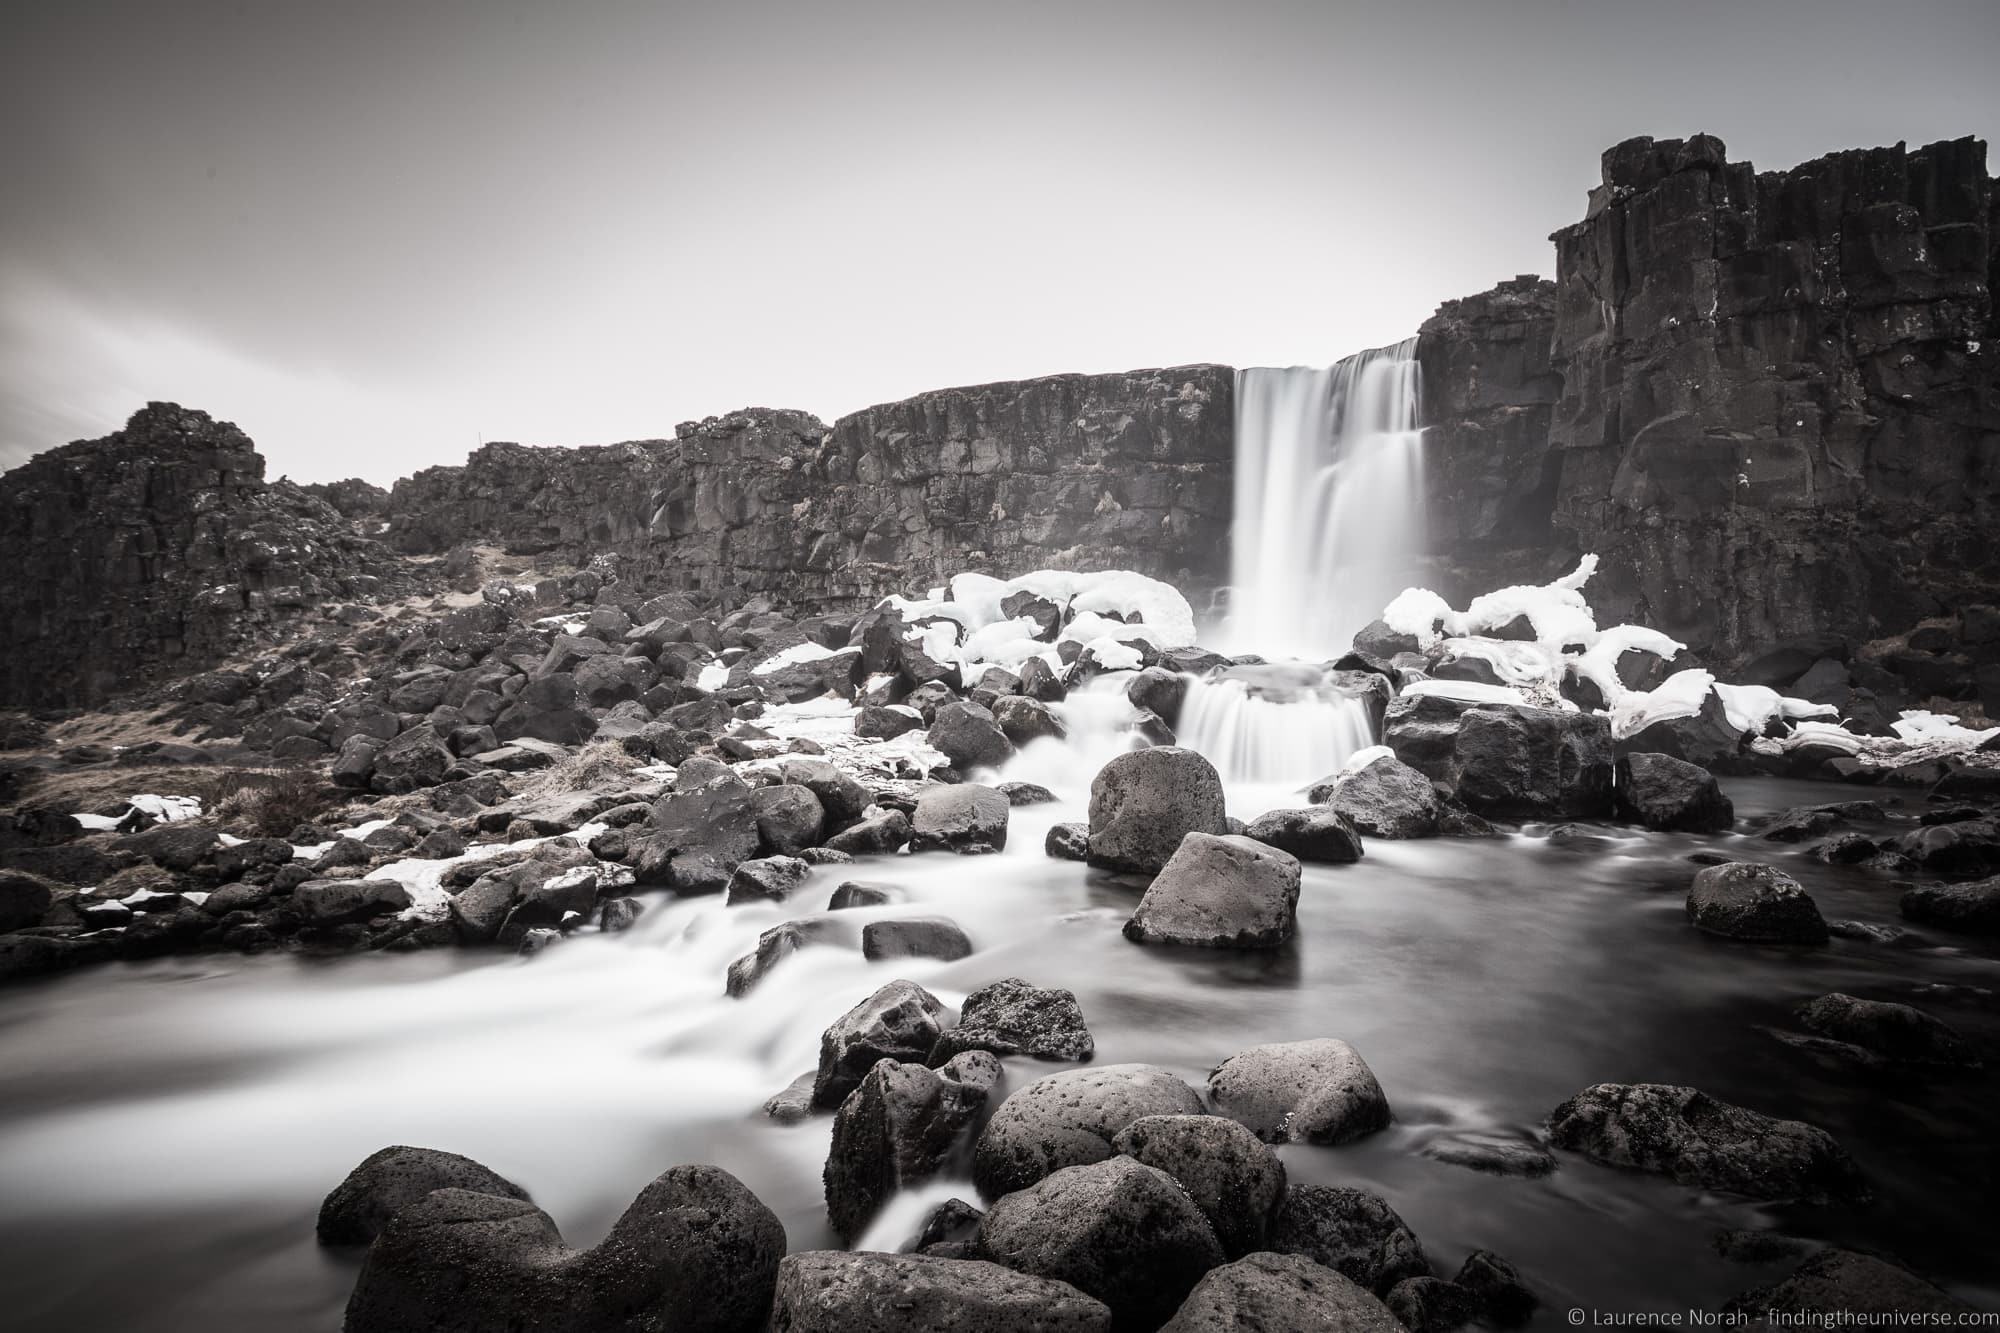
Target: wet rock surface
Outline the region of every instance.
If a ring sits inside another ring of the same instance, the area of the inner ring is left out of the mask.
[[[1111,869],[1156,875],[1180,849],[1184,836],[1191,832],[1218,836],[1229,832],[1221,781],[1210,761],[1194,751],[1168,746],[1156,746],[1116,757],[1100,770],[1090,786],[1089,863]]]
[[[1335,1037],[1252,1047],[1226,1060],[1210,1075],[1210,1092],[1217,1111],[1242,1123],[1267,1142],[1340,1144],[1387,1127],[1390,1119],[1389,1103],[1373,1073],[1351,1045]]]
[[[969,1333],[1110,1333],[1111,1310],[1067,1283],[1027,1274],[988,1261],[918,1255],[814,1251],[788,1255],[779,1266],[770,1328],[776,1333],[925,1333],[946,1328]]]
[[[1094,1054],[1094,1042],[1074,993],[1062,988],[1039,988],[1017,978],[1006,978],[969,993],[961,1008],[959,1022],[941,1033],[929,1059],[936,1065],[964,1051],[984,1050],[1000,1056],[1025,1055],[1047,1060],[1086,1061]]]
[[[356,1333],[467,1333],[496,1327],[527,1326],[552,1330],[585,1330],[650,1325],[728,1333],[749,1333],[764,1326],[786,1237],[777,1217],[727,1172],[703,1165],[672,1168],[644,1190],[598,1247],[580,1252],[565,1245],[549,1217],[527,1201],[451,1188],[434,1191],[395,1212],[370,1248],[347,1306],[346,1327]]]
[[[991,1117],[978,1142],[974,1160],[974,1179],[983,1193],[994,1199],[1025,1187],[1063,1167],[1100,1162],[1114,1156],[1116,1136],[1138,1118],[1155,1115],[1201,1115],[1205,1111],[1198,1093],[1170,1071],[1145,1064],[1107,1065],[1047,1075],[1010,1093]]]
[[[1295,1183],[1285,1192],[1267,1247],[1281,1253],[1298,1255],[1337,1271],[1366,1290],[1383,1296],[1404,1279],[1427,1277],[1432,1269],[1416,1236],[1384,1199],[1366,1190]]]
[[[1301,872],[1296,856],[1247,837],[1210,835],[1191,831],[1151,884],[1124,928],[1127,937],[1137,942],[1231,949],[1271,949],[1283,944],[1294,933]]]
[[[1223,1253],[1207,1221],[1185,1191],[1167,1174],[1123,1156],[1091,1164],[1065,1167],[1030,1186],[998,1199],[980,1223],[977,1244],[982,1254],[1015,1270],[1068,1283],[1108,1305],[1119,1326],[1153,1327],[1172,1313],[1205,1272],[1223,1263]]]
[[[1793,878],[1772,867],[1756,863],[1734,862],[1705,868],[1696,874],[1686,898],[1689,921],[1704,932],[1746,942],[1795,945],[1820,945],[1828,940],[1828,930],[1814,900]]]
[[[1343,1275],[1296,1255],[1256,1253],[1214,1269],[1203,1277],[1171,1320],[1161,1327],[1164,1333],[1222,1333],[1226,1330],[1335,1328],[1363,1333],[1394,1333],[1403,1327],[1390,1309]]]
[[[1809,1124],[1775,1118],[1717,1100],[1693,1088],[1654,1084],[1601,1084],[1579,1093],[1553,1111],[1548,1127],[1554,1144],[1607,1164],[1666,1175],[1683,1184],[1728,1191],[1757,1199],[1860,1199],[1868,1194],[1855,1163],[1831,1136]]]

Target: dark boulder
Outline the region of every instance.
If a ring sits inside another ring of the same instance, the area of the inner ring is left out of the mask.
[[[1217,1115],[1167,1115],[1141,1117],[1122,1130],[1112,1142],[1116,1152],[1168,1173],[1186,1191],[1207,1218],[1226,1256],[1234,1258],[1263,1248],[1286,1192],[1286,1171],[1273,1150],[1242,1125]]]
[[[1111,1333],[1111,1310],[1066,1283],[1022,1273],[992,1262],[925,1255],[812,1251],[788,1255],[779,1266],[769,1333],[974,1333]]]
[[[909,817],[900,810],[886,809],[867,816],[826,840],[825,847],[853,855],[889,854],[911,841],[912,831]]]
[[[1800,1021],[1810,1030],[1826,1038],[1855,1046],[1884,1059],[1900,1063],[1960,1066],[1977,1063],[1976,1054],[1961,1034],[1941,1019],[1909,1005],[1860,999],[1840,992],[1817,997],[1797,1010]]]
[[[1172,1319],[1162,1326],[1161,1333],[1250,1333],[1254,1331],[1337,1330],[1341,1333],[1404,1333],[1404,1329],[1387,1305],[1338,1272],[1296,1255],[1255,1253],[1209,1271],[1193,1289]]]
[[[733,777],[716,779],[695,790],[671,793],[655,803],[643,826],[633,831],[628,859],[639,883],[664,885],[684,894],[714,893],[726,888],[737,865],[758,855],[762,842],[757,823],[757,805],[751,790]]]
[[[15,931],[38,925],[54,900],[50,883],[38,877],[21,871],[0,871],[0,932]]]
[[[361,1162],[322,1202],[315,1229],[322,1245],[364,1245],[374,1240],[395,1213],[437,1189],[453,1189],[517,1200],[529,1197],[522,1189],[472,1159],[454,1153],[404,1146],[392,1146],[375,1152]]]
[[[1347,771],[1313,785],[1308,799],[1328,806],[1349,821],[1363,836],[1400,839],[1428,837],[1438,833],[1444,808],[1432,779],[1395,757],[1385,753],[1358,769]]]
[[[1109,1306],[1119,1327],[1152,1328],[1168,1318],[1204,1274],[1224,1261],[1220,1245],[1198,1207],[1170,1176],[1125,1156],[1057,1170],[1034,1184],[996,1200],[980,1223],[977,1244],[983,1256],[1018,1271],[1066,1282]]]
[[[938,1016],[943,1007],[934,995],[906,979],[889,982],[839,1018],[822,1033],[819,1065],[814,1084],[813,1103],[822,1108],[837,1107],[880,1059],[922,1063],[935,1044],[940,1028]]]
[[[597,1248],[581,1252],[565,1245],[550,1218],[527,1201],[455,1189],[436,1190],[393,1214],[369,1250],[347,1307],[345,1328],[351,1333],[483,1333],[502,1328],[536,1329],[542,1333],[593,1333],[602,1329],[670,1328],[687,1333],[752,1333],[763,1328],[787,1240],[777,1217],[730,1174],[708,1165],[672,1168],[644,1190]]]
[[[1662,754],[1637,753],[1621,755],[1616,766],[1616,808],[1619,816],[1656,831],[1715,832],[1730,829],[1734,822],[1734,806],[1722,793],[1714,776],[1697,765]]]
[[[862,931],[862,952],[871,961],[907,958],[930,958],[951,962],[968,956],[974,951],[969,936],[954,922],[944,917],[927,917],[867,922]]]
[[[1183,839],[1190,831],[1217,836],[1228,832],[1222,784],[1212,764],[1196,751],[1168,746],[1158,746],[1117,756],[1102,767],[1093,780],[1089,808],[1089,862],[1110,869],[1156,875],[1179,850]]]
[[[1210,1076],[1210,1095],[1217,1112],[1241,1122],[1266,1142],[1343,1143],[1387,1127],[1391,1110],[1379,1082],[1357,1051],[1345,1041],[1333,1037],[1253,1046],[1223,1062]]]
[[[1147,1065],[1127,1064],[1055,1072],[1011,1093],[993,1114],[979,1140],[974,1159],[974,1180],[983,1194],[994,1198],[1027,1187],[1057,1168],[1104,1161],[1114,1155],[1114,1138],[1137,1118],[1153,1115],[1198,1115],[1205,1111],[1198,1093],[1170,1071]]]
[[[1805,1123],[1778,1119],[1720,1101],[1692,1088],[1658,1084],[1600,1084],[1584,1090],[1555,1109],[1548,1124],[1553,1143],[1608,1165],[1665,1175],[1684,1185],[1732,1192],[1760,1200],[1858,1199],[1867,1196],[1857,1166],[1827,1132]]]
[[[1280,947],[1294,933],[1301,869],[1295,856],[1246,837],[1189,832],[1173,857],[1162,867],[1123,929],[1126,937],[1140,943],[1161,943],[1213,948],[1264,949]]]
[[[974,703],[954,702],[938,708],[928,733],[929,744],[950,759],[953,768],[964,774],[985,768],[997,768],[1014,755],[1015,747],[1001,728],[991,711]]]
[[[565,671],[530,680],[493,722],[494,733],[502,741],[530,738],[559,745],[580,745],[595,734],[597,724],[585,708],[578,694],[574,677]]]
[[[1879,1258],[1830,1247],[1815,1254],[1779,1282],[1737,1296],[1723,1306],[1725,1314],[1751,1320],[1782,1316],[1818,1315],[1848,1323],[1864,1321],[1870,1317],[1929,1316],[1937,1323],[1957,1322],[1973,1315],[1972,1307],[1904,1269]]]
[[[738,863],[727,881],[726,902],[732,905],[763,901],[782,902],[805,883],[811,872],[811,865],[794,856],[773,856],[746,860]]]
[[[307,924],[323,926],[401,912],[412,905],[413,899],[405,886],[393,880],[359,879],[325,879],[308,881],[297,886],[291,894],[291,906]]]
[[[1013,746],[1020,748],[1040,739],[1064,739],[1067,735],[1067,728],[1059,716],[1045,703],[1039,700],[1018,695],[1009,695],[995,700],[990,711],[1005,737]]]
[[[1304,808],[1272,810],[1251,821],[1246,830],[1247,837],[1284,851],[1301,860],[1325,863],[1349,863],[1359,860],[1363,850],[1360,834],[1351,821],[1336,809],[1325,805]]]
[[[1365,1289],[1383,1296],[1405,1279],[1430,1275],[1430,1265],[1416,1236],[1383,1198],[1363,1189],[1293,1183],[1285,1193],[1271,1233],[1269,1248],[1280,1253],[1299,1255],[1333,1269]]]
[[[976,784],[964,784],[927,786],[919,795],[911,818],[911,847],[913,852],[941,850],[967,854],[997,853],[1005,848],[1010,807],[1007,797],[993,788]]]
[[[1478,1308],[1471,1294],[1453,1283],[1433,1276],[1424,1275],[1405,1279],[1392,1287],[1383,1299],[1390,1312],[1409,1333],[1451,1333],[1478,1318]]]
[[[1946,929],[1984,935],[2000,934],[2000,875],[1984,880],[1962,884],[1923,884],[1908,888],[1899,899],[1900,914],[1909,920]]]
[[[1001,1056],[1024,1055],[1046,1060],[1087,1061],[1094,1055],[1094,1042],[1073,992],[1065,989],[1039,988],[1017,978],[1006,978],[971,992],[963,1003],[958,1024],[942,1031],[929,1056],[930,1064],[940,1064],[960,1052],[981,1049]]]
[[[786,958],[826,936],[828,923],[812,920],[784,922],[761,933],[754,950],[731,963],[726,971],[725,995],[738,998],[748,993],[775,967]]]
[[[826,813],[818,797],[806,786],[788,782],[752,789],[750,799],[761,851],[771,855],[794,856],[820,843],[827,821]]]
[[[833,1122],[831,1146],[823,1175],[829,1219],[836,1234],[849,1244],[860,1236],[882,1205],[899,1190],[928,1181],[969,1153],[969,1137],[1003,1076],[999,1059],[981,1050],[957,1055],[940,1070],[887,1058],[878,1061],[840,1105]]]
[[[1776,944],[1819,945],[1827,942],[1829,931],[1812,897],[1789,876],[1769,866],[1750,862],[1732,862],[1705,868],[1695,874],[1685,906],[1690,920],[1701,931],[1746,942]]]
[[[1470,1295],[1479,1316],[1489,1323],[1502,1328],[1516,1327],[1529,1322],[1539,1302],[1512,1265],[1491,1251],[1477,1248],[1468,1256],[1453,1280],[1453,1284]]]
[[[1180,711],[1187,692],[1189,677],[1178,671],[1152,665],[1137,672],[1127,685],[1127,698],[1135,708],[1150,711],[1162,719],[1169,727],[1178,725]]]
[[[1086,862],[1089,855],[1089,826],[1082,822],[1071,821],[1053,824],[1045,836],[1044,845],[1045,854],[1052,858]]]
[[[877,885],[856,881],[849,881],[839,885],[829,899],[828,910],[832,911],[885,905],[894,900],[896,892],[893,886]]]

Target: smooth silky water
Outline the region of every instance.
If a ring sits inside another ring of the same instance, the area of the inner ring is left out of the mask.
[[[593,1244],[650,1178],[677,1162],[712,1161],[739,1175],[783,1218],[793,1249],[830,1246],[819,1183],[831,1118],[782,1127],[759,1114],[760,1102],[814,1064],[820,1029],[886,979],[906,975],[954,1006],[972,988],[1007,975],[1074,989],[1096,1037],[1098,1061],[1161,1063],[1198,1085],[1218,1061],[1251,1044],[1337,1034],[1355,1043],[1378,1073],[1397,1115],[1393,1128],[1347,1147],[1281,1149],[1293,1180],[1366,1186],[1388,1197],[1447,1274],[1476,1245],[1517,1262],[1543,1297],[1545,1326],[1571,1305],[1668,1310],[1712,1304],[1780,1270],[1724,1263],[1709,1244],[1719,1227],[1766,1226],[1892,1251],[1962,1285],[1993,1274],[1992,1224],[1973,1181],[1991,1180],[2000,1127],[1989,1078],[1881,1079],[1774,1039],[1794,1004],[1831,990],[1901,999],[1919,983],[2000,988],[1994,956],[1942,941],[1901,948],[1841,939],[1809,953],[1739,946],[1699,936],[1683,919],[1689,853],[1705,847],[1779,862],[1809,885],[1829,917],[1895,925],[1895,893],[1885,878],[1734,836],[1656,835],[1606,827],[1596,845],[1551,844],[1535,827],[1499,841],[1370,842],[1359,865],[1306,868],[1296,941],[1269,956],[1139,947],[1119,934],[1141,886],[1042,854],[1047,826],[1080,815],[1095,763],[1122,747],[1115,693],[1100,689],[1067,705],[1080,744],[1040,743],[1012,771],[1056,788],[1061,805],[1016,809],[1005,854],[898,856],[821,869],[790,906],[651,899],[639,926],[622,936],[582,935],[533,960],[451,951],[310,962],[284,956],[173,959],[100,968],[10,989],[0,1004],[0,1303],[13,1330],[334,1330],[359,1260],[315,1246],[317,1202],[364,1155],[396,1142],[468,1153],[527,1187],[574,1244]],[[1686,1081],[1728,1100],[1822,1124],[1853,1150],[1876,1188],[1876,1204],[1849,1212],[1753,1207],[1567,1157],[1547,1179],[1496,1178],[1422,1156],[1425,1141],[1459,1130],[1527,1137],[1558,1102],[1595,1081]],[[769,925],[814,911],[847,878],[899,885],[906,903],[838,915],[850,924],[911,911],[949,913],[978,946],[961,962],[865,962],[855,947],[813,946],[782,962],[747,999],[723,998],[723,969]],[[1735,781],[1740,815],[1829,797],[1823,786]],[[895,1204],[869,1243],[903,1239],[951,1182]],[[1995,1036],[1991,1010],[1923,1001],[1977,1037]],[[1267,786],[1232,788],[1233,814],[1292,798]],[[1010,1088],[1060,1066],[1008,1060]]]
[[[1230,610],[1225,636],[1233,651],[1314,660],[1344,652],[1354,635],[1416,577],[1419,557],[1427,545],[1417,338],[1359,353],[1330,367],[1250,368],[1237,372]]]

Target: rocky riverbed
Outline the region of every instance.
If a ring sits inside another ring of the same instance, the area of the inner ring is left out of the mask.
[[[1357,863],[1303,865],[1296,935],[1277,951],[1162,950],[1123,938],[1141,884],[1044,855],[1038,833],[1081,808],[1084,791],[1012,812],[1008,850],[987,857],[893,856],[815,868],[791,902],[730,905],[716,896],[659,903],[626,933],[584,935],[532,959],[485,952],[374,953],[332,964],[284,956],[165,958],[72,974],[10,993],[0,1215],[16,1327],[336,1328],[363,1255],[314,1241],[320,1199],[371,1152],[397,1142],[465,1154],[522,1187],[576,1246],[595,1245],[650,1180],[678,1162],[721,1166],[771,1209],[795,1253],[837,1247],[821,1174],[838,1121],[832,1111],[775,1119],[761,1105],[820,1059],[820,1030],[892,978],[937,995],[945,1032],[969,994],[1009,976],[1072,991],[1095,1048],[1089,1063],[1005,1055],[997,1103],[1051,1074],[1153,1065],[1183,1088],[1161,1111],[1215,1106],[1210,1070],[1256,1045],[1339,1038],[1366,1060],[1392,1113],[1387,1126],[1333,1146],[1292,1137],[1271,1148],[1291,1185],[1368,1191],[1407,1226],[1422,1254],[1395,1272],[1454,1277],[1475,1249],[1500,1254],[1555,1318],[1566,1308],[1708,1308],[1777,1281],[1821,1245],[1886,1253],[1978,1304],[1994,1299],[1982,1198],[1995,1130],[1990,1075],[1957,1062],[1913,1062],[1822,1034],[1804,1008],[1832,993],[1921,1007],[1982,1052],[2000,1035],[2000,966],[1978,938],[1905,921],[1889,874],[1815,859],[1810,843],[1764,840],[1754,824],[1828,794],[1821,784],[1729,778],[1741,830],[1701,834],[1529,823],[1494,840],[1371,841]],[[1765,1202],[1717,1182],[1621,1169],[1551,1139],[1550,1116],[1581,1091],[1606,1082],[1690,1085],[1721,1102],[1818,1127],[1853,1161],[1869,1201]],[[1745,944],[1690,925],[1685,901],[1700,860],[1753,858],[1798,878],[1835,929],[1818,948]],[[867,959],[852,942],[809,946],[739,1000],[723,996],[724,971],[784,919],[842,917],[844,930],[912,915],[950,917],[976,948],[965,959]],[[914,1240],[930,1207],[952,1197],[983,1207],[970,1159],[957,1158],[865,1237],[884,1249]],[[1912,825],[1927,808],[1911,799],[1855,825],[1864,835]],[[879,885],[887,903],[824,912],[841,883]]]
[[[1181,594],[1135,573],[972,576],[847,617],[628,590],[612,566],[328,618],[293,647],[185,680],[128,711],[13,722],[15,806],[1,823],[11,1081],[0,1129],[0,1226],[27,1326],[228,1327],[399,1329],[857,1328],[937,1326],[1215,1329],[1251,1310],[1273,1326],[1504,1327],[1589,1309],[1970,1308],[1996,1299],[1979,1201],[1992,1175],[1991,1051],[2000,1027],[2000,838],[1992,734],[1971,715],[1853,710],[1715,676],[1656,630],[1594,624],[1588,558],[1566,578],[1452,604],[1412,589],[1334,661],[1277,666],[1209,651]],[[1222,771],[1179,733],[1237,757],[1276,722],[1367,739],[1327,772]],[[1195,691],[1225,692],[1242,709],[1194,710]]]

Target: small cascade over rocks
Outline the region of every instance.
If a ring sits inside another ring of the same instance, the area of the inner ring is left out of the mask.
[[[1425,547],[1417,341],[1414,337],[1385,348],[1365,351],[1329,367],[1253,368],[1238,372],[1236,425],[1236,480],[1232,529],[1230,637],[1237,650],[1312,660],[1338,654],[1390,599],[1414,580],[1417,556]]]
[[[1366,698],[1323,668],[1299,664],[1232,666],[1207,679],[1191,680],[1181,710],[1178,734],[1182,743],[1208,757],[1226,782],[1302,784],[1341,768],[1349,756],[1373,742],[1372,714]]]

